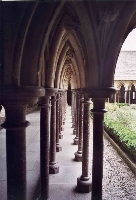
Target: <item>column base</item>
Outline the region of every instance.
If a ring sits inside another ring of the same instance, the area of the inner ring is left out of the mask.
[[[90,178],[88,177],[89,178],[84,178],[87,180],[82,180],[82,176],[78,178],[77,179],[77,191],[80,193],[87,193],[91,192],[92,188],[92,182]]]
[[[76,135],[76,129],[73,129],[73,135]]]
[[[63,139],[63,136],[60,132],[59,137],[59,139]]]
[[[56,163],[49,163],[49,174],[55,174],[59,173],[59,165]]]
[[[78,145],[79,138],[77,137],[76,137],[72,140],[74,140],[74,145]]]
[[[62,151],[62,145],[61,147],[59,143],[57,146],[56,144],[56,152],[58,152]]]
[[[82,162],[82,151],[79,152],[78,150],[75,154],[75,161]]]

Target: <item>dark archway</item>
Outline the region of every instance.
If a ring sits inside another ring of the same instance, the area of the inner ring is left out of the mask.
[[[68,84],[67,97],[67,101],[68,105],[72,106],[71,105],[71,86],[72,85]]]

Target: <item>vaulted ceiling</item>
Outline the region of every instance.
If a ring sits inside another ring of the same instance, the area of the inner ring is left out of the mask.
[[[136,26],[136,2],[132,1],[111,1],[113,2],[75,1],[60,1],[56,2],[5,2],[1,4],[2,10],[2,19],[5,25],[1,25],[2,29],[2,44],[4,51],[4,60],[0,59],[4,69],[1,69],[1,84],[8,85],[26,85],[35,86],[56,87],[62,87],[66,88],[70,82],[72,88],[111,87],[113,83],[114,74],[116,63],[122,45],[129,32]]]

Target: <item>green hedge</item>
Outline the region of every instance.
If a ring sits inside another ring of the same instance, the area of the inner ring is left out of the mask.
[[[121,122],[118,117],[116,118],[112,117],[118,114],[119,110],[118,110],[111,113],[105,115],[104,123],[106,127],[110,133],[113,139],[115,139],[124,149],[122,150],[126,149],[126,152],[130,154],[132,159],[136,162],[136,132],[131,129],[131,128],[125,125],[126,121],[123,125],[123,119]]]

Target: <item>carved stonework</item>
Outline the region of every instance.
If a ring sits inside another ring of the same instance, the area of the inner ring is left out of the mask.
[[[72,57],[74,56],[74,50],[73,49],[69,49],[66,53],[67,56]]]
[[[71,65],[67,65],[65,69],[65,74],[64,72],[65,80],[67,80],[69,83],[73,74],[73,69],[72,71]]]
[[[71,58],[67,57],[65,61],[64,65],[68,65],[73,63],[72,62]]]

